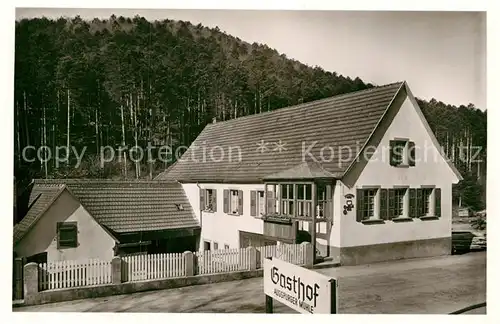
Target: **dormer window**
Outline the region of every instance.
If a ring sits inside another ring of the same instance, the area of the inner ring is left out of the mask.
[[[406,139],[395,139],[390,141],[390,166],[402,167],[415,166],[415,143]]]

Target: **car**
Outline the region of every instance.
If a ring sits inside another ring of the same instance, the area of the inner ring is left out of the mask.
[[[478,232],[466,231],[452,231],[452,254],[466,253],[472,250],[481,250],[486,249],[486,234]]]

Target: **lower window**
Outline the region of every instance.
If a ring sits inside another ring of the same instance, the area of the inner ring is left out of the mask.
[[[359,221],[375,219],[378,219],[377,204],[378,189],[358,189],[357,192],[358,198],[357,196],[358,203],[357,216],[357,220]]]
[[[407,189],[394,189],[394,217],[398,218],[399,217],[404,217],[406,216],[405,209],[405,197]]]

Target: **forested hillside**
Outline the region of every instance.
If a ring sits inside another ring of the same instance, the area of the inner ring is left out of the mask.
[[[128,157],[100,167],[98,156],[101,147],[110,146],[117,149],[120,145],[147,147],[149,143],[156,146],[167,145],[171,147],[188,146],[211,119],[225,120],[366,88],[373,86],[357,78],[353,79],[290,59],[265,45],[247,43],[216,28],[212,29],[182,21],[167,20],[150,22],[141,17],[127,18],[113,16],[105,20],[84,21],[79,18],[51,20],[46,18],[16,21],[15,64],[15,147],[15,174],[20,192],[33,178],[78,177],[150,178],[164,170],[170,164],[165,162],[148,163],[147,159],[134,163]],[[460,145],[483,147],[483,161],[486,150],[486,114],[471,105],[456,107],[434,100],[419,102],[440,142],[465,175],[469,172],[474,183],[486,165],[471,162],[474,158],[471,153],[460,159]],[[44,163],[37,159],[35,150],[26,151],[28,159],[35,158],[35,162],[27,162],[22,156],[23,148],[48,146],[53,154],[58,146],[74,147],[80,154],[85,146],[84,164],[75,169],[74,154],[70,155],[69,163],[59,163],[53,158]]]

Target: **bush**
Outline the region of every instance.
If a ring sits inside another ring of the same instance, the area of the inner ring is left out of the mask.
[[[471,225],[474,229],[479,230],[485,230],[486,228],[486,216],[478,216],[473,220],[471,221]]]

